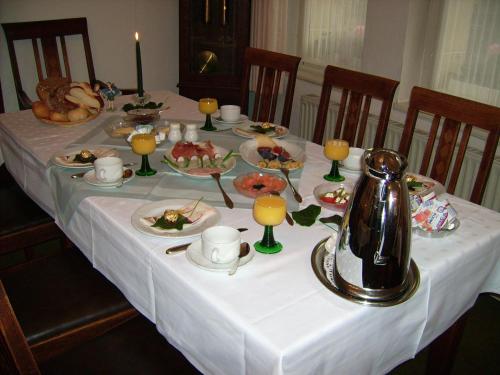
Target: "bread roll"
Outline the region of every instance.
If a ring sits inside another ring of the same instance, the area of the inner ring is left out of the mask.
[[[67,116],[68,116],[69,121],[79,121],[84,120],[88,117],[90,116],[90,112],[87,109],[79,107],[68,112]]]
[[[69,94],[65,96],[66,100],[67,100],[73,103],[98,109],[101,107],[101,103],[94,97],[87,94],[82,88],[78,87],[74,87],[70,89]]]
[[[85,82],[72,82],[71,85],[71,87],[79,87],[83,89],[87,95],[92,96],[98,96],[98,94],[93,90],[92,89],[89,83]]]
[[[50,114],[49,108],[42,102],[41,101],[37,101],[32,103],[32,110],[34,114],[37,118],[42,118],[46,119],[49,118]]]
[[[54,112],[50,112],[50,117],[49,115],[50,120],[60,122],[68,122],[68,117],[66,113]]]

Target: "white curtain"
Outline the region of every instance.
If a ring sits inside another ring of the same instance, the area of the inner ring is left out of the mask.
[[[494,105],[500,107],[500,0],[444,0],[442,13],[441,28],[433,73],[432,86],[436,90]]]
[[[302,18],[302,30],[299,50],[304,61],[322,65],[329,64],[359,70],[361,66],[361,59],[363,46],[367,6],[367,0],[303,0],[301,12]]]
[[[251,37],[250,45],[253,47],[279,52],[285,52],[288,38],[287,31],[288,5],[288,0],[252,0],[252,14]]]

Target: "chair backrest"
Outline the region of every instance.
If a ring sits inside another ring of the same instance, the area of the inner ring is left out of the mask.
[[[31,39],[33,47],[35,61],[39,81],[51,77],[60,77],[67,78],[71,81],[71,73],[69,63],[65,36],[74,35],[81,35],[82,37],[89,79],[92,84],[95,80],[95,75],[88,33],[87,22],[86,18],[73,18],[54,20],[11,23],[6,23],[2,24],[6,37],[14,79],[16,91],[21,109],[29,108],[30,104],[29,99],[23,90],[20,76],[18,63],[15,50],[14,41]],[[64,65],[64,70],[62,69],[61,60],[59,53],[59,45],[62,53],[62,61]],[[45,69],[45,75],[42,66],[42,61]]]
[[[40,371],[13,310],[2,282],[0,280],[0,373],[5,374],[40,374]]]
[[[386,78],[350,70],[328,65],[325,70],[320,102],[317,115],[313,140],[316,144],[322,144],[325,130],[332,88],[342,89],[342,93],[337,117],[334,130],[334,137],[348,141],[351,146],[362,147],[369,115],[372,97],[381,101],[378,123],[373,147],[383,147],[387,130],[394,95],[399,82]]]
[[[425,112],[433,115],[433,119],[419,174],[427,175],[433,152],[434,156],[429,176],[445,185],[455,152],[458,138],[461,132],[461,138],[455,158],[453,169],[447,187],[448,193],[454,193],[473,126],[482,129],[488,133],[482,157],[471,195],[470,201],[480,204],[483,196],[498,144],[500,129],[500,108],[419,87],[414,87],[411,94],[409,107],[399,148],[399,152],[408,157],[419,112]],[[439,142],[434,152],[434,145],[440,126],[441,128]]]
[[[0,113],[4,113],[4,109],[3,96],[2,92],[1,83],[0,84]]]
[[[251,120],[256,121],[274,122],[274,119],[280,93],[280,87],[282,82],[282,78],[287,72],[287,80],[282,114],[280,122],[282,126],[289,127],[291,111],[298,67],[301,58],[294,56],[248,47],[245,49],[241,94],[241,106],[242,112],[249,115]],[[252,66],[257,67],[257,81],[252,116],[248,112],[248,104],[250,84],[250,79]]]

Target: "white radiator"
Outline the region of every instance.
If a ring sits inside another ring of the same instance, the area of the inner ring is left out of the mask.
[[[472,182],[476,175],[479,167],[482,151],[468,147],[462,167],[460,177],[454,194],[467,200],[470,196],[472,187]],[[299,136],[300,136],[312,141],[319,102],[319,97],[315,95],[305,95],[301,97],[300,110],[300,119]],[[492,167],[483,200],[482,205],[500,212],[500,158],[496,157]],[[409,164],[408,170],[413,171],[419,170],[427,139],[427,134],[421,131],[416,130],[414,135],[408,160]],[[404,124],[390,120],[385,141],[385,147],[396,150],[398,149]],[[328,113],[325,131],[325,138],[333,138],[334,124],[338,109],[338,103],[331,101]],[[364,146],[373,144],[378,118],[370,114],[363,144]]]

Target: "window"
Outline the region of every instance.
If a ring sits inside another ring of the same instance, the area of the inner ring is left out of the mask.
[[[360,69],[361,65],[367,5],[367,0],[303,0],[301,11],[302,19],[298,53],[302,58],[304,62],[322,65],[335,65],[352,69]]]
[[[431,84],[434,89],[455,95],[490,104],[500,107],[500,0],[444,0],[440,23],[440,30]]]

